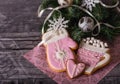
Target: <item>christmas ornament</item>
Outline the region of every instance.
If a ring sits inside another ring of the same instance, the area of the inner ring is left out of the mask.
[[[79,21],[78,25],[80,29],[84,32],[88,32],[93,30],[94,26],[94,20],[90,17],[82,17]]]
[[[64,5],[71,5],[73,2],[73,0],[58,0],[58,2],[61,6]]]
[[[83,0],[82,2],[82,6],[85,7],[91,11],[92,11],[92,7],[96,7],[94,6],[100,2],[100,0]]]
[[[68,20],[65,21],[65,18],[62,18],[61,16],[57,19],[53,18],[53,20],[48,20],[50,24],[47,26],[49,26],[49,30],[53,29],[54,30],[60,29],[63,28],[67,28],[68,26],[69,25],[65,25],[70,21]]]
[[[108,8],[114,8],[118,6],[119,4],[119,0],[117,0],[116,4],[112,5],[107,5],[102,2],[102,0],[82,0],[82,5],[80,6],[87,7],[85,8],[91,11],[92,11],[92,8],[97,6],[95,5],[97,4],[101,4],[103,7]]]

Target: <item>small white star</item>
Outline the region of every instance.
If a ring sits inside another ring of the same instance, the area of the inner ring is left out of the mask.
[[[100,0],[83,0],[82,2],[82,6],[85,7],[91,11],[92,11],[92,7],[96,7],[94,6],[98,3],[100,3]]]

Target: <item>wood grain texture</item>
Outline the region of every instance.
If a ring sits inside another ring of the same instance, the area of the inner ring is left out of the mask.
[[[41,0],[0,0],[0,84],[55,84],[55,82],[49,78],[35,67],[30,63],[22,57],[26,52],[30,50],[39,43],[41,39],[40,28],[46,15],[46,13],[41,19],[37,17],[37,9],[39,5],[41,2]],[[104,78],[98,83],[100,84],[119,84],[120,82],[120,64],[119,64]]]

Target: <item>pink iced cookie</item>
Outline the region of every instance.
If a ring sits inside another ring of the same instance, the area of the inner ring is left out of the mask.
[[[76,43],[69,38],[70,37],[66,37],[64,38],[59,40],[55,42],[50,43],[46,46],[47,50],[47,59],[49,64],[52,68],[53,69],[56,71],[61,72],[61,71],[65,71],[66,69],[66,64],[67,60],[72,59],[74,59],[74,55],[71,49],[70,48],[74,49],[75,47],[76,49]]]
[[[101,53],[96,52],[83,48],[81,48],[78,50],[79,60],[83,62],[87,65],[90,66],[95,67],[98,62],[100,61],[103,56],[103,54]]]
[[[78,76],[82,73],[85,68],[85,64],[81,63],[75,64],[76,63],[72,60],[68,60],[67,65],[67,72],[70,78],[73,78]]]
[[[49,65],[52,69],[53,70],[57,72],[61,72],[66,71],[66,62],[70,59],[75,59],[74,56],[74,54],[72,50],[76,49],[77,47],[77,43],[72,40],[68,35],[67,31],[63,28],[57,30],[56,31],[52,30],[44,34],[42,39],[45,41],[44,44],[46,48],[47,58],[48,63]]]
[[[85,74],[89,74],[87,75],[91,74],[98,69],[101,68],[109,63],[110,59],[110,55],[107,53],[109,49],[107,45],[108,44],[101,41],[96,39],[95,40],[92,36],[92,38],[88,38],[83,40],[80,45],[80,48],[78,50],[78,54],[79,58],[78,58],[81,63],[81,61],[86,64]]]

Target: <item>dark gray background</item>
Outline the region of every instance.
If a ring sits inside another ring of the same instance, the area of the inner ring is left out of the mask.
[[[49,78],[40,71],[30,63],[22,57],[27,51],[31,50],[34,46],[38,44],[40,40],[40,27],[45,17],[45,14],[41,19],[37,18],[37,9],[39,5],[41,2],[41,0],[0,0],[0,84],[54,84],[55,82]],[[98,83],[100,84],[120,84],[120,64],[119,64],[103,79]]]

